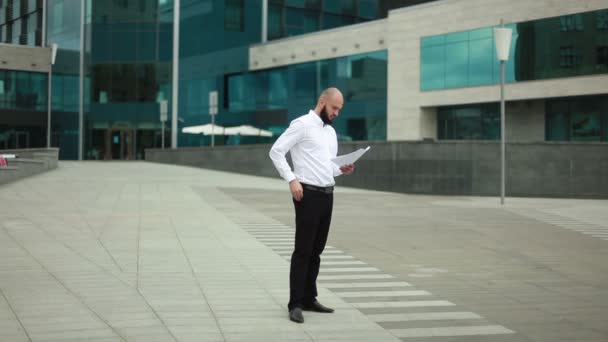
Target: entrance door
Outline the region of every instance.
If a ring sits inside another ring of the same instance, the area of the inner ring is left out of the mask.
[[[133,160],[133,151],[135,144],[134,139],[135,135],[133,129],[123,128],[113,128],[106,131],[106,140],[105,144],[106,146],[104,159],[109,160]]]

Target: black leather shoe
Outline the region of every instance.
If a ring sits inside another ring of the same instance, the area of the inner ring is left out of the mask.
[[[299,323],[304,323],[304,319],[302,313],[302,309],[298,307],[296,307],[289,311],[289,319],[294,322]]]
[[[303,305],[302,309],[306,311],[311,311],[323,313],[333,313],[334,309],[326,307],[321,304],[317,301],[315,300],[312,304],[304,305]]]

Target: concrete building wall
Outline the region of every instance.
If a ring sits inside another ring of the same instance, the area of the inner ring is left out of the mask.
[[[386,39],[387,27],[387,19],[380,20],[307,34],[290,38],[281,39],[264,44],[253,45],[249,50],[249,64],[250,70],[257,70],[313,61],[334,58],[387,49]]]
[[[0,69],[9,70],[14,70],[36,72],[48,72],[50,67],[51,55],[51,49],[44,47],[35,47],[7,44],[0,44]]]
[[[608,3],[604,0],[581,0],[573,1],[551,0],[466,0],[443,0],[391,11],[388,18],[388,98],[387,139],[392,140],[416,140],[426,137],[428,130],[424,128],[430,119],[424,117],[430,113],[420,108],[448,105],[499,101],[500,93],[498,85],[420,92],[420,39],[424,37],[497,25],[502,18],[507,23],[519,22],[608,8]],[[508,100],[537,99],[542,98],[607,93],[608,75],[601,75],[539,81],[521,82],[505,85],[505,95]]]
[[[340,143],[340,155],[368,145],[373,147],[358,163],[354,175],[335,178],[338,185],[395,192],[429,194],[500,196],[500,144],[496,142],[482,142],[461,141],[457,142],[376,142]],[[608,145],[599,143],[509,143],[506,149],[506,192],[507,196],[535,197],[608,198]],[[146,161],[174,164],[278,178],[278,174],[268,156],[270,145],[249,145],[245,146],[223,146],[212,148],[149,149],[144,152]]]

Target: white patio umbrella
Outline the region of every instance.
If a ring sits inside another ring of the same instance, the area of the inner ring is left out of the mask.
[[[242,126],[229,127],[225,128],[224,133],[226,135],[232,135],[251,136],[272,137],[273,133],[270,131],[262,129],[249,125],[240,125]]]
[[[224,130],[226,129],[222,126],[210,124],[204,124],[206,125],[201,125],[185,127],[182,129],[182,133],[196,134],[211,135],[225,135]]]

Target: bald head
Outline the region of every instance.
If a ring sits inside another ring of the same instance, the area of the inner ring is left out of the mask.
[[[317,105],[315,111],[321,118],[325,124],[331,124],[338,115],[343,106],[343,102],[344,102],[342,93],[335,87],[331,87],[324,90],[319,97]]]
[[[343,102],[343,98],[342,94],[339,89],[338,89],[334,87],[332,87],[325,89],[321,94],[319,99],[320,101],[323,97],[325,100],[329,100],[334,98],[335,97],[339,97]]]

